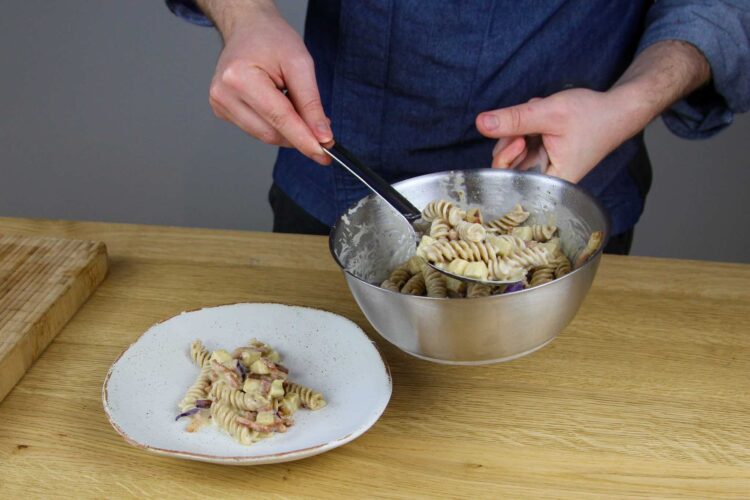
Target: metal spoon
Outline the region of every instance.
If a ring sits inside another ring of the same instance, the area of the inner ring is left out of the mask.
[[[416,240],[417,234],[425,234],[423,230],[415,230],[415,222],[421,219],[421,211],[414,206],[411,202],[395,189],[390,184],[338,143],[328,148],[321,146],[324,152],[364,184],[390,206],[406,220]],[[493,286],[513,285],[521,280],[515,280],[504,281],[500,280],[482,280],[457,274],[441,268],[428,261],[427,264],[434,269],[447,276],[463,282]]]

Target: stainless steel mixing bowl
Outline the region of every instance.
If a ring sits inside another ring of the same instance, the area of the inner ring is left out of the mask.
[[[334,258],[343,270],[353,296],[369,321],[381,335],[404,351],[422,359],[451,364],[480,364],[510,360],[533,352],[553,340],[572,320],[582,303],[594,278],[601,255],[601,248],[580,268],[561,278],[537,287],[507,294],[471,299],[447,299],[411,296],[392,292],[378,286],[393,268],[414,253],[415,245],[405,220],[377,197],[371,195],[364,198],[340,217],[330,233],[330,248]],[[533,214],[527,223],[550,223],[558,226],[563,249],[573,259],[584,246],[591,231],[602,230],[606,245],[610,226],[608,216],[598,201],[578,186],[546,175],[505,170],[478,169],[430,174],[399,182],[394,186],[420,209],[434,199],[451,199],[465,206],[480,206],[485,217],[499,217],[518,203]]]

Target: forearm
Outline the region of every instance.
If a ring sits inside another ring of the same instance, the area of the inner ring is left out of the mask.
[[[648,125],[651,121],[676,102],[708,82],[712,76],[708,62],[698,49],[687,43],[679,41],[663,41],[654,44],[640,53],[626,71],[606,94],[614,109],[618,110],[620,118],[619,123],[623,141],[635,135]]]
[[[237,23],[242,20],[262,12],[278,14],[273,0],[196,0],[196,3],[200,8],[213,22],[225,40],[232,32]]]

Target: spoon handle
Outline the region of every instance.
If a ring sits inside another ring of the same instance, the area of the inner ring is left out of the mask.
[[[410,222],[413,222],[421,216],[421,212],[410,202],[386,181],[375,172],[366,166],[341,145],[337,143],[329,148],[323,147],[323,149],[329,156],[362,182],[371,190],[402,215]]]

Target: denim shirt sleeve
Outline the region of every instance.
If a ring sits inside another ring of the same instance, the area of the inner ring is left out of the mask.
[[[176,15],[194,24],[202,26],[214,26],[210,19],[204,14],[196,4],[194,0],[166,0],[167,7]]]
[[[638,52],[659,41],[680,40],[692,44],[705,56],[711,67],[712,78],[711,85],[702,88],[676,103],[662,114],[665,124],[676,135],[690,139],[707,138],[732,123],[733,114],[750,110],[750,1],[743,0],[657,0],[647,13],[646,28],[639,45]]]

